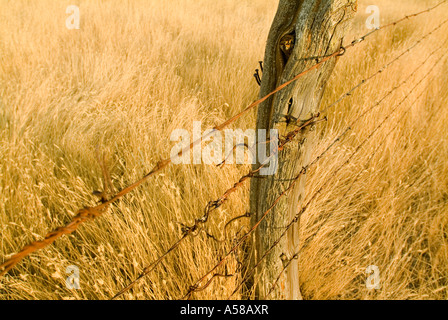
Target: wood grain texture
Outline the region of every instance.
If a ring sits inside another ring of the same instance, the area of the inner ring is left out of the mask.
[[[357,8],[357,2],[348,0],[280,0],[277,12],[271,27],[265,51],[263,76],[260,91],[261,98],[299,73],[313,66],[320,58],[333,53],[339,50],[347,27]],[[308,120],[318,112],[326,84],[337,62],[337,58],[328,61],[320,67],[304,76],[260,105],[257,118],[257,129],[278,129],[280,137]],[[313,127],[307,127],[285,148],[279,154],[279,168],[275,175],[251,180],[250,211],[254,213],[252,223],[255,224],[280,193],[290,185],[291,181],[309,161],[314,142]],[[287,197],[283,198],[258,228],[253,240],[252,263],[255,263],[281,234],[285,227],[298,212],[304,197],[306,175],[302,175]],[[254,278],[255,298],[264,298],[283,268],[282,260],[291,258],[298,247],[299,239],[299,223],[296,223],[260,266]],[[274,299],[301,299],[299,284],[299,265],[295,261],[286,268],[278,285],[268,298]],[[283,55],[280,46],[281,38],[289,34],[295,37],[295,44],[288,59]]]

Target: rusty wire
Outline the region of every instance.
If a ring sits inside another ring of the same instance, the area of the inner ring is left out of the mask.
[[[431,7],[427,9],[413,14],[407,15],[401,19],[395,21],[376,29],[388,28],[386,27],[394,26],[401,22],[418,16],[422,14],[427,13],[433,10],[447,2],[448,0],[444,0]]]
[[[107,199],[109,195],[113,190],[113,186],[111,182],[109,173],[106,168],[105,159],[105,155],[100,155],[98,146],[95,151],[97,160],[101,169],[103,176],[103,192],[95,191],[93,194],[100,198],[101,207],[91,208],[87,208],[79,210],[76,216],[72,220],[72,221],[64,226],[59,227],[45,236],[43,240],[35,241],[30,244],[25,246],[21,251],[13,256],[1,265],[0,266],[0,277],[2,276],[15,266],[21,259],[35,251],[43,248],[51,244],[56,240],[63,235],[69,234],[77,230],[80,225],[87,220],[91,220],[103,214],[107,209],[109,205]]]
[[[68,234],[73,233],[80,225],[86,221],[92,220],[101,215],[106,211],[109,205],[117,201],[147,181],[151,177],[172,163],[172,159],[168,158],[160,161],[156,164],[150,172],[137,181],[123,189],[109,199],[94,207],[87,207],[80,209],[72,221],[63,227],[59,227],[46,235],[44,240],[40,241],[35,241],[27,245],[19,252],[0,265],[0,278],[16,265],[24,258],[32,253],[49,245],[62,236]],[[285,83],[266,96],[254,102],[241,112],[217,126],[182,150],[178,154],[179,156],[187,152],[200,143],[204,139],[208,138],[218,131],[222,131],[226,127],[237,120],[249,111],[257,106],[266,100],[271,96],[280,91],[290,84],[309,72],[317,68],[332,57],[338,55],[339,51],[333,55],[304,71],[298,75],[292,80]]]
[[[306,173],[308,169],[316,163],[346,135],[358,121],[359,121],[368,113],[377,107],[389,96],[395,91],[407,83],[427,61],[433,55],[445,45],[441,45],[428,56],[407,78],[388,92],[375,104],[371,107],[367,109],[352,121],[350,125],[318,156],[306,166],[302,168],[297,176],[291,180],[292,182],[287,189],[280,194],[273,203],[250,230],[240,240],[219,263],[194,284],[183,298],[189,298],[194,291],[195,286],[201,282],[217,268],[224,263],[227,258],[237,247],[243,243],[243,242],[259,225],[280,200],[284,196],[292,189],[302,174]],[[291,226],[299,221],[300,214],[302,211],[297,215],[294,219],[286,228],[280,239],[276,241],[274,246],[269,249],[270,252],[279,242],[281,238],[285,235],[287,230],[289,230]],[[423,79],[417,84],[419,85],[423,80]],[[361,144],[357,150],[363,146]],[[399,104],[401,105],[405,100]],[[405,99],[410,95],[408,94]],[[266,254],[262,257],[264,258]]]

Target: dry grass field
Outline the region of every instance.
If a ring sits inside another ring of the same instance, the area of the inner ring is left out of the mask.
[[[103,151],[116,192],[140,178],[159,160],[169,157],[171,147],[170,134],[176,128],[191,129],[193,121],[201,121],[208,129],[237,113],[257,98],[259,88],[252,75],[263,57],[266,38],[278,1],[236,0],[98,1],[0,0],[0,264],[33,240],[41,239],[48,232],[68,222],[80,208],[93,205],[99,200],[92,194],[103,187],[102,173],[95,155],[96,150]],[[301,221],[300,284],[304,299],[448,299],[448,65],[446,57],[416,90],[408,92],[447,49],[446,45],[432,57],[407,84],[394,92],[309,171],[307,189],[309,195],[322,185],[394,106],[409,93],[409,98],[349,163],[338,173],[306,212]],[[191,224],[201,216],[207,202],[217,198],[249,169],[247,165],[229,165],[219,168],[208,165],[173,165],[115,204],[105,215],[83,225],[77,232],[59,239],[54,244],[27,257],[0,280],[0,299],[108,299],[139,275],[143,268],[153,261],[181,236],[181,224]],[[324,97],[323,108],[396,56],[448,17],[448,7],[447,3],[436,10],[375,34],[340,58]],[[122,296],[127,299],[179,299],[231,246],[232,242],[218,243],[202,234],[189,238],[133,289]],[[372,105],[407,76],[438,46],[448,39],[448,24],[444,26],[399,61],[329,111],[327,123],[319,124],[320,137],[315,152],[316,156],[361,112]],[[213,215],[207,225],[208,231],[222,239],[225,222],[248,211],[249,182]],[[375,0],[381,11],[381,21],[386,23],[434,5],[437,1],[409,0]],[[218,278],[205,290],[194,294],[194,299],[226,299],[238,283],[240,277]],[[346,43],[367,32],[365,7],[371,2],[361,0]],[[81,17],[80,30],[68,30],[65,25],[67,5],[79,5]],[[379,266],[382,289],[367,290],[365,269],[370,265]],[[71,265],[79,266],[81,290],[70,290],[65,287],[66,268]],[[231,128],[254,128],[256,110],[234,123]],[[238,220],[227,232],[230,239],[247,226],[248,220]],[[228,264],[228,271],[235,269],[236,261],[233,257]],[[422,91],[424,95],[405,113]]]

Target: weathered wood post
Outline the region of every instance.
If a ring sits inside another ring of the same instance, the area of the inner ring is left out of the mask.
[[[265,51],[264,66],[260,93],[260,97],[264,97],[278,86],[311,67],[324,57],[340,50],[347,23],[357,10],[357,0],[280,0],[277,12],[270,30]],[[327,81],[337,62],[337,58],[333,58],[290,85],[260,105],[258,110],[257,129],[278,129],[280,138],[286,133],[291,131],[311,118],[318,112]],[[251,181],[250,206],[253,219],[252,224],[256,223],[282,191],[286,189],[294,178],[309,161],[313,145],[313,127],[307,127],[278,154],[278,169],[277,174],[257,177]],[[292,190],[280,201],[254,233],[253,245],[252,266],[283,232],[285,226],[295,217],[304,198],[305,184],[305,176],[303,174]],[[253,278],[255,289],[255,298],[264,299],[283,268],[284,259],[291,259],[298,248],[299,236],[299,223],[294,226],[257,269]],[[301,299],[299,284],[299,264],[294,260],[286,269],[274,291],[269,295],[269,299],[286,299],[290,300]],[[259,162],[253,168],[258,168]]]

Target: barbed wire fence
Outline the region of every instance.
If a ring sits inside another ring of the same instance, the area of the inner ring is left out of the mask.
[[[353,126],[359,122],[365,115],[369,113],[381,104],[389,96],[395,91],[407,83],[410,78],[416,74],[416,73],[427,61],[427,59],[422,63],[402,82],[384,95],[379,102],[367,109],[350,124],[327,148],[299,172],[290,185],[283,191],[269,208],[254,225],[250,231],[243,236],[240,240],[224,258],[202,278],[192,286],[185,297],[196,291],[196,286],[225,261],[230,255],[259,225],[263,221],[280,199],[286,195],[294,186],[300,177],[300,176],[304,174],[321,159],[345,136],[351,131]],[[424,78],[420,80],[417,84],[405,97],[388,115],[379,126],[375,128],[363,142],[357,146],[355,153],[344,163],[345,166],[349,161],[362,147],[384,123],[401,104],[405,102],[414,89],[418,87],[429,74],[429,71]],[[252,270],[260,264],[262,260],[280,241],[286,234],[293,224],[297,223],[301,214],[306,210],[310,203],[321,190],[319,189],[310,200],[302,209],[294,219],[285,229],[280,238],[276,240],[269,250],[265,253]],[[339,170],[339,168],[333,172],[331,177],[334,177]],[[443,45],[432,52],[431,55],[432,55],[443,47]],[[431,68],[431,72],[434,69],[435,65]],[[436,62],[440,62],[444,56]],[[328,183],[327,179],[324,185]]]
[[[219,208],[229,199],[230,195],[240,188],[268,163],[269,159],[273,157],[297,136],[302,129],[327,120],[325,114],[332,108],[394,64],[402,59],[439,30],[448,22],[446,19],[391,60],[376,72],[362,80],[339,98],[324,108],[309,120],[281,138],[275,150],[271,150],[271,156],[255,170],[250,170],[221,195],[218,199],[209,201],[200,217],[196,219],[193,225],[181,225],[182,236],[155,260],[143,269],[138,277],[114,295],[111,299],[116,299],[132,288],[142,279],[153,271],[168,255],[176,250],[185,239],[203,232],[209,237],[218,242],[223,242],[227,240],[226,231],[229,226],[238,220],[251,217],[250,212],[233,218],[224,225],[224,239],[218,239],[207,231],[205,227],[211,214]],[[285,190],[279,194],[277,198],[260,218],[243,236],[233,239],[231,249],[207,272],[194,283],[182,297],[182,299],[191,299],[193,294],[207,289],[214,279],[221,277],[226,278],[234,277],[241,272],[242,262],[237,259],[238,265],[237,270],[232,274],[216,271],[232,256],[236,256],[236,252],[266,217],[281,199],[286,196],[300,178],[332,149],[368,114],[378,107],[390,96],[396,91],[406,85],[429,60],[439,51],[446,46],[446,41],[427,56],[402,82],[391,89],[376,103],[365,110],[350,123],[321,153],[304,167]],[[161,160],[142,178],[110,197],[111,188],[110,177],[104,163],[104,159],[98,156],[104,182],[103,191],[99,194],[100,202],[97,206],[80,209],[71,221],[49,233],[41,241],[34,241],[0,265],[0,278],[17,265],[21,260],[34,252],[50,245],[60,237],[75,232],[79,226],[106,213],[111,205],[143,184],[152,177],[172,163],[171,158]],[[391,23],[381,26],[343,46],[337,51],[317,61],[314,65],[283,84],[264,97],[252,103],[242,111],[214,128],[209,132],[193,142],[178,153],[179,156],[190,150],[215,133],[221,131],[275,94],[331,59],[345,55],[348,50],[356,46],[377,32],[432,11],[446,3],[448,0],[445,0],[430,8],[404,17]],[[446,58],[446,53],[438,57],[430,69],[413,87],[398,104],[393,107],[386,116],[355,149],[353,153],[335,170],[311,196],[305,205],[301,208],[296,216],[284,229],[283,233],[246,273],[228,298],[233,297],[241,288],[268,254],[280,241],[291,227],[298,222],[300,217],[340,170],[348,164],[362,148],[404,103],[442,61]],[[392,129],[386,134],[369,157],[365,165],[367,166],[392,132],[397,128],[398,124],[423,95],[426,90],[422,90],[418,96],[405,111]],[[284,260],[284,267],[265,298],[272,292],[285,270],[300,255],[298,250],[292,257]],[[348,190],[353,186],[356,180],[361,176],[359,172]],[[432,118],[438,111],[431,113]],[[317,234],[318,229],[311,238]]]

